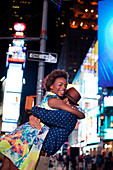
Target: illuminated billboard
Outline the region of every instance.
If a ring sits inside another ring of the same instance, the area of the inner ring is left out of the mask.
[[[105,96],[104,99],[104,107],[109,107],[113,106],[113,96]]]
[[[17,123],[19,115],[20,100],[21,92],[20,94],[18,93],[11,93],[5,92],[4,98],[3,113],[4,111],[3,118],[2,120],[7,122],[7,121],[15,123]]]
[[[20,32],[18,31],[23,31],[21,32],[25,31],[26,27],[26,24],[24,23],[20,23],[16,22],[14,25],[14,30]]]
[[[10,43],[9,46],[7,54],[6,63],[6,67],[8,67],[9,63],[23,63],[23,66],[25,66],[26,54],[26,47],[24,47],[24,42],[25,44],[24,40],[19,40],[13,39],[12,46]]]
[[[97,107],[89,111],[85,114],[86,116],[86,118],[79,122],[78,135],[78,141],[80,142],[85,141],[87,145],[88,144],[95,143],[100,141],[100,139],[97,135],[97,115],[99,112],[99,108]]]
[[[23,79],[22,81],[23,75],[22,65],[20,64],[18,64],[10,63],[9,66],[10,69],[8,69],[7,74],[6,84],[5,87],[5,91],[14,92],[21,92],[23,81],[22,83]]]
[[[17,127],[18,117],[19,119],[20,107],[21,93],[23,81],[23,75],[22,64],[13,63],[9,63],[9,69],[7,71],[7,76],[6,80],[5,85],[3,104],[3,111],[2,122],[2,126],[1,131],[6,132],[10,132],[16,128]]]
[[[98,54],[99,58],[98,63],[98,73],[99,83],[98,81],[99,87],[113,87],[113,1],[99,1],[98,4]]]
[[[93,42],[91,47],[89,48],[88,53],[87,53],[82,65],[81,66],[77,74],[72,83],[79,86],[81,96],[82,96],[80,104],[80,107],[84,110],[86,118],[78,121],[78,139],[79,147],[86,146],[86,144],[91,144],[100,142],[100,138],[97,135],[97,116],[99,113],[98,101],[97,97],[98,89],[98,51],[98,42]]]

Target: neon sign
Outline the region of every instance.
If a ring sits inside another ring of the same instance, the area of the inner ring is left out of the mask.
[[[16,22],[14,25],[14,30],[20,32],[21,32],[25,31],[26,27],[26,24],[24,23],[20,23]]]

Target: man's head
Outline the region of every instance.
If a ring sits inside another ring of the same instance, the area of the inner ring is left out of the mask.
[[[81,98],[81,96],[79,92],[73,87],[69,88],[66,92],[65,97],[66,97],[72,102],[74,103],[72,104],[79,105],[77,103]]]

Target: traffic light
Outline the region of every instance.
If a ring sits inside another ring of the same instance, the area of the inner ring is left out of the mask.
[[[105,119],[105,116],[103,115],[101,115],[100,118],[100,126],[104,126],[103,125]]]

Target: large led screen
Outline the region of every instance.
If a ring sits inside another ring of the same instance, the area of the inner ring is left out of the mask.
[[[98,85],[99,83],[99,87],[104,87],[102,86],[108,87],[112,87],[113,85],[113,1],[100,1],[98,4],[98,53],[99,57],[98,64],[98,74],[99,80]]]
[[[5,91],[16,92],[21,92],[22,86],[23,70],[21,69],[22,65],[20,64],[10,63],[9,66],[9,68],[7,72],[7,76],[5,88]]]

